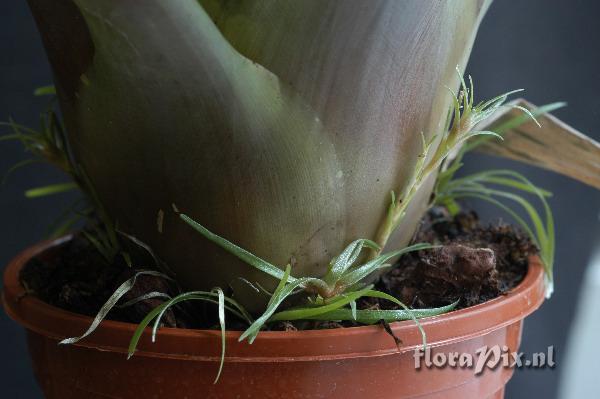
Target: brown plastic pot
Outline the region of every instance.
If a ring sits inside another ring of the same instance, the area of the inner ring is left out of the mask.
[[[24,251],[9,264],[5,272],[3,302],[8,315],[25,327],[35,375],[47,398],[170,398],[415,398],[502,398],[505,386],[514,371],[510,368],[498,367],[476,375],[473,368],[415,368],[415,350],[421,346],[421,337],[415,324],[410,321],[390,324],[393,331],[403,341],[400,350],[381,326],[290,332],[262,332],[252,345],[238,342],[239,332],[228,332],[226,360],[220,382],[213,384],[220,360],[220,331],[162,328],[153,344],[148,331],[143,336],[135,356],[126,361],[127,346],[136,325],[107,320],[88,338],[74,345],[57,345],[61,339],[82,333],[90,325],[90,318],[53,307],[26,293],[18,278],[21,268],[32,257],[60,243],[56,241],[38,244]],[[519,346],[524,317],[540,306],[544,298],[543,272],[538,260],[534,258],[524,281],[509,294],[477,306],[422,320],[432,353],[474,353],[481,347],[505,346],[515,352]]]

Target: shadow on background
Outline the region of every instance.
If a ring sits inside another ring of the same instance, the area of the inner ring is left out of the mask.
[[[497,1],[492,6],[483,23],[467,70],[474,78],[476,99],[484,99],[515,88],[526,88],[525,97],[537,105],[562,100],[569,102],[569,107],[555,113],[559,118],[600,141],[600,55],[598,51],[600,3],[592,0],[553,0]],[[555,398],[561,370],[561,361],[566,355],[565,343],[574,312],[585,268],[596,240],[600,235],[600,193],[581,184],[551,173],[483,156],[469,156],[465,172],[496,167],[516,167],[537,184],[555,193],[549,204],[554,208],[557,228],[556,291],[552,299],[526,321],[522,349],[528,353],[541,351],[554,344],[557,354],[557,367],[553,370],[518,370],[508,386],[506,397],[511,399],[532,397]],[[39,113],[46,105],[46,100],[32,97],[33,88],[51,83],[51,75],[42,46],[25,1],[0,2],[0,77],[2,93],[0,97],[0,121],[11,116],[24,125],[37,126]],[[46,183],[64,181],[65,177],[50,168],[31,166],[16,173],[0,191],[0,264],[5,265],[18,251],[40,239],[45,229],[71,201],[62,197],[26,201],[21,194],[25,189]],[[33,379],[26,350],[24,333],[0,311],[0,381],[4,398],[40,398],[41,394]],[[20,146],[14,143],[0,143],[0,171],[4,171],[25,156]],[[486,218],[498,219],[497,210],[476,204],[475,208]]]

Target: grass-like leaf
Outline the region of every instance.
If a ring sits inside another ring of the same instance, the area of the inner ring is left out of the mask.
[[[463,164],[462,160],[465,154],[486,142],[489,137],[480,137],[462,146],[453,160],[443,166],[435,185],[435,203],[447,206],[451,213],[456,214],[460,208],[456,200],[460,198],[470,197],[486,201],[497,206],[509,214],[521,227],[539,247],[542,260],[546,270],[547,296],[550,296],[553,290],[553,272],[555,237],[553,216],[546,198],[552,194],[536,186],[519,173],[508,170],[495,170],[479,172],[469,176],[455,179],[456,174]],[[512,118],[495,127],[494,131],[500,135],[507,130],[515,128],[531,119],[539,125],[535,118],[565,106],[565,102],[556,102],[539,107],[530,111],[521,107],[512,106],[521,110],[523,114]],[[505,191],[508,189],[536,196],[543,208],[543,218],[535,208],[526,198],[521,195]],[[525,212],[529,219],[529,223],[514,210],[499,199],[504,199],[518,204]],[[499,101],[505,97],[501,96],[481,105],[485,108],[494,105],[503,106]],[[489,185],[501,187],[501,189],[494,189]]]
[[[87,236],[93,244],[109,262],[113,261],[114,256],[121,254],[125,260],[129,262],[129,257],[127,253],[121,251],[120,244],[116,236],[114,223],[104,209],[89,179],[80,165],[76,164],[69,150],[65,131],[59,118],[51,107],[40,116],[40,129],[36,130],[19,124],[10,118],[8,122],[1,122],[0,126],[5,126],[11,129],[12,133],[0,136],[0,141],[13,140],[19,141],[27,151],[32,154],[33,158],[19,162],[9,169],[5,176],[22,167],[31,163],[44,161],[57,167],[67,174],[72,178],[72,182],[55,184],[31,189],[25,192],[25,196],[29,198],[35,198],[62,193],[78,188],[83,192],[93,207],[93,220],[94,228],[88,232]],[[54,224],[60,227],[56,233],[64,233],[75,224],[82,213],[72,208],[73,212],[62,213],[62,222]],[[35,95],[50,95],[55,94],[54,88],[49,86],[36,89]]]
[[[291,268],[288,264],[281,280],[280,281],[270,300],[264,313],[240,336],[239,341],[242,341],[247,338],[249,343],[252,343],[258,334],[260,330],[276,311],[283,301],[292,294],[293,294],[295,290],[310,283],[314,279],[309,277],[299,278],[289,282],[289,276]]]
[[[124,303],[119,305],[115,305],[115,307],[120,308],[125,308],[133,305],[140,302],[150,299],[160,298],[166,300],[170,300],[171,296],[162,292],[154,291],[152,291],[132,299]]]
[[[66,183],[61,183],[44,186],[30,189],[25,192],[25,196],[28,198],[35,198],[62,193],[69,191],[74,190],[78,188],[77,184],[72,182]]]
[[[219,299],[219,292],[220,288],[216,288],[211,291],[194,291],[183,293],[158,306],[150,313],[155,315],[148,321],[154,320],[151,338],[152,342],[155,342],[157,333],[164,313],[170,308],[182,302],[196,300],[212,303],[214,303],[220,306]],[[241,320],[252,323],[252,319],[248,312],[236,301],[225,296],[223,307],[229,311]]]
[[[284,272],[279,268],[253,254],[248,251],[213,233],[200,224],[185,214],[179,214],[181,219],[206,238],[237,257],[241,260],[250,265],[279,280],[281,280],[284,276]],[[288,275],[287,279],[293,283],[296,279]]]
[[[59,344],[73,344],[81,340],[91,334],[95,330],[110,311],[114,307],[121,297],[131,290],[139,276],[146,275],[161,277],[166,279],[170,279],[169,277],[161,273],[153,271],[139,271],[132,277],[121,284],[108,299],[97,314],[89,327],[81,336],[69,338],[60,341]]]
[[[225,302],[224,295],[223,291],[219,288],[216,289],[218,296],[218,315],[221,331],[221,359],[218,371],[213,384],[217,383],[219,379],[223,369],[225,359],[226,345],[226,339],[225,335],[226,331],[225,318]]]
[[[356,320],[361,323],[366,324],[373,324],[382,320],[389,322],[408,320],[412,320],[413,317],[418,319],[422,318],[435,316],[446,313],[452,310],[456,307],[457,303],[453,303],[442,307],[427,309],[419,309],[407,310],[403,309],[397,310],[356,310]],[[354,320],[351,309],[341,308],[330,312],[310,317],[308,320],[337,321],[349,321]]]
[[[41,161],[38,159],[26,159],[21,161],[20,161],[15,164],[6,171],[3,176],[0,184],[3,185],[5,184],[9,176],[17,170],[28,165],[30,165]]]
[[[363,239],[359,239],[354,241],[344,249],[340,255],[334,258],[326,275],[323,280],[329,285],[335,284],[346,271],[355,263],[364,247],[370,248],[376,250],[380,249],[378,245],[371,240]]]
[[[181,302],[192,300],[199,300],[218,304],[219,294],[213,291],[192,291],[183,293],[156,307],[148,313],[144,319],[139,323],[130,341],[128,349],[128,358],[134,354],[140,339],[146,327],[154,320],[163,314],[169,308]],[[224,308],[230,311],[242,320],[252,321],[251,316],[233,299],[225,297],[225,301]],[[153,325],[151,338],[154,343],[157,331],[160,325],[160,319],[157,324]]]
[[[248,251],[242,248],[222,237],[212,232],[185,214],[180,214],[180,218],[203,236],[224,249],[246,263],[267,274],[282,281],[286,273],[276,266],[262,259]],[[295,288],[304,288],[310,285],[320,292],[328,292],[329,286],[322,280],[314,277],[298,279],[292,276],[288,273],[285,280],[290,284],[294,284]]]
[[[446,181],[436,188],[436,203],[444,205],[454,203],[456,199],[470,197],[486,201],[499,207],[510,215],[530,237],[540,250],[540,256],[545,268],[547,279],[547,296],[551,294],[552,290],[555,241],[554,222],[552,213],[546,198],[552,194],[547,191],[540,189],[519,173],[506,170],[492,170],[478,173],[457,179]],[[523,193],[534,195],[543,206],[543,217],[524,196],[505,190],[507,189],[516,190]],[[525,221],[517,212],[499,199],[508,200],[520,206],[527,215],[529,222]],[[491,186],[498,186],[502,189],[496,189]]]
[[[377,244],[369,240],[360,239],[352,242],[337,256],[331,261],[328,272],[323,280],[311,277],[305,277],[292,279],[290,275],[291,265],[287,266],[262,315],[255,320],[240,336],[239,341],[246,339],[252,343],[262,328],[269,322],[288,320],[308,319],[337,311],[342,311],[346,306],[350,307],[349,311],[353,319],[360,321],[359,314],[364,317],[368,314],[356,308],[356,300],[364,296],[372,296],[389,300],[404,308],[410,313],[393,313],[394,317],[401,315],[407,315],[415,321],[424,335],[416,318],[407,307],[394,297],[381,292],[372,290],[371,286],[360,288],[361,281],[375,271],[384,267],[390,267],[385,262],[408,252],[433,248],[432,244],[420,243],[395,251],[381,255],[363,264],[353,265],[358,259],[363,248],[379,249]],[[184,214],[180,214],[180,217],[202,235],[252,266],[274,277],[278,275],[280,269],[210,231]],[[309,299],[308,305],[277,312],[277,310],[287,297],[303,289],[318,296]],[[169,302],[163,305],[163,310],[156,310],[154,316],[156,329],[163,311],[179,299],[175,298]],[[391,312],[387,317],[393,317]]]
[[[429,249],[433,248],[432,244],[424,243],[418,243],[405,248],[378,256],[374,259],[352,270],[345,274],[338,280],[337,285],[343,287],[350,287],[361,281],[375,271],[382,268],[390,267],[384,263],[393,258],[398,257],[406,253],[414,251]]]
[[[112,251],[111,246],[107,245],[106,240],[103,239],[102,235],[97,233],[96,235],[84,230],[82,233],[86,238],[95,248],[103,257],[109,264],[115,259],[116,253]]]
[[[438,314],[439,309],[434,309],[412,310],[396,298],[386,293],[372,289],[371,285],[360,290],[344,294],[339,296],[333,301],[316,306],[311,306],[299,307],[279,312],[273,315],[269,321],[304,320],[353,320],[363,322],[371,315],[371,317],[376,317],[381,315],[380,311],[366,310],[358,310],[356,307],[356,300],[363,297],[372,297],[384,299],[390,301],[403,308],[404,313],[392,313],[386,314],[388,318],[382,320],[391,321],[403,320],[402,318],[394,319],[400,315],[414,321],[418,328],[422,336],[423,347],[426,347],[426,333],[416,317],[426,317],[422,315],[426,315]],[[342,314],[346,315],[339,319],[329,319],[329,316]],[[346,304],[350,306],[350,310],[345,308]],[[328,315],[323,319],[318,317],[324,315]],[[349,314],[351,318],[347,318]]]
[[[371,290],[366,293],[366,295],[364,296],[384,299],[392,302],[399,306],[405,310],[410,312],[411,317],[413,321],[419,330],[421,334],[422,338],[423,349],[425,349],[427,344],[427,340],[425,331],[412,310],[408,308],[409,307],[393,296],[383,292],[375,290]]]
[[[533,120],[539,127],[539,123],[536,118],[543,115],[566,106],[566,102],[555,102],[538,107],[530,111],[521,114],[507,120],[501,124],[493,128],[493,131],[501,136],[508,130],[518,127],[524,123]],[[451,165],[455,166],[460,164],[462,158],[466,153],[471,151],[488,141],[491,137],[479,137],[471,140],[463,145]],[[517,108],[522,110],[522,107]]]
[[[54,86],[52,85],[47,85],[49,86],[44,86],[36,88],[34,91],[34,95],[37,96],[56,95],[56,90]]]
[[[245,309],[238,303],[234,300],[225,296],[221,288],[217,287],[211,291],[194,291],[181,294],[158,306],[148,313],[144,319],[139,323],[130,341],[128,351],[128,360],[135,352],[140,339],[146,327],[154,320],[152,331],[152,342],[155,342],[157,332],[163,315],[169,308],[183,301],[196,300],[217,304],[218,308],[218,315],[221,334],[221,355],[219,367],[215,379],[212,383],[216,384],[221,376],[225,361],[226,347],[226,319],[225,310],[227,310],[241,319],[251,323],[252,321],[251,317]]]
[[[49,239],[58,238],[64,236],[75,228],[76,224],[80,221],[80,217],[77,215],[72,215],[65,218],[66,219],[61,219],[59,223],[54,225],[45,236]]]
[[[500,134],[517,127],[531,120],[531,117],[536,118],[561,108],[565,107],[568,104],[565,102],[555,102],[538,107],[525,114],[522,114],[514,118],[508,120],[500,125],[496,126],[493,130]],[[519,109],[523,109],[520,106]]]
[[[358,299],[362,297],[371,290],[372,286],[370,286],[358,291],[352,292],[337,296],[334,301],[318,306],[301,307],[282,311],[275,314],[268,321],[282,321],[307,319],[341,308],[354,302]]]

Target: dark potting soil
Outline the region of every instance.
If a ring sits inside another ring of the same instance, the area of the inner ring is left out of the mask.
[[[474,212],[463,212],[452,218],[444,208],[432,208],[422,222],[412,242],[427,242],[440,245],[437,249],[414,252],[403,256],[397,264],[376,282],[376,289],[387,292],[413,308],[439,307],[458,301],[458,309],[481,303],[501,295],[517,285],[526,274],[529,256],[537,253],[537,249],[525,234],[511,226],[501,223],[483,225]],[[112,263],[107,262],[83,235],[76,235],[73,239],[32,259],[22,270],[21,279],[29,295],[35,295],[45,302],[63,309],[93,317],[112,294],[122,283],[140,271],[128,266],[123,258],[119,257]],[[127,306],[115,306],[108,315],[108,319],[137,323],[152,309],[164,301],[160,296],[133,302],[144,294],[160,292],[173,296],[183,292],[173,281],[157,276],[139,275],[132,289],[123,296],[118,304],[134,303]],[[218,323],[215,306],[199,301],[188,301],[171,308],[163,319],[163,324],[171,327],[194,328],[218,328]],[[355,322],[285,322],[270,327],[276,330],[330,328],[354,326]],[[146,251],[129,242],[127,250],[136,265],[156,265],[155,261]],[[371,298],[358,300],[358,309],[397,309],[396,305],[388,301]],[[245,325],[228,317],[228,330],[245,329]]]

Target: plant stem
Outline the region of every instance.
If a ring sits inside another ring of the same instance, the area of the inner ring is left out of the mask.
[[[401,196],[397,200],[394,196],[387,213],[378,230],[374,240],[379,246],[379,250],[371,250],[371,258],[378,256],[384,248],[391,235],[400,224],[404,217],[408,206],[418,191],[429,176],[438,170],[443,162],[455,147],[456,148],[466,139],[468,134],[475,124],[476,114],[473,118],[473,100],[472,91],[469,91],[461,77],[462,89],[454,99],[454,112],[451,126],[449,122],[431,159],[426,162],[431,147],[436,136],[427,142],[422,134],[422,143],[423,147],[411,178]],[[461,103],[463,104],[461,113]]]
[[[431,163],[417,176],[412,178],[405,195],[403,195],[397,200],[392,203],[389,208],[386,216],[380,225],[374,240],[379,246],[379,250],[372,250],[372,257],[379,255],[387,243],[391,235],[405,216],[407,208],[414,196],[421,186],[426,177],[430,174],[433,169]]]

